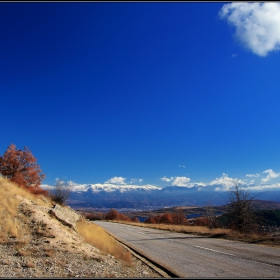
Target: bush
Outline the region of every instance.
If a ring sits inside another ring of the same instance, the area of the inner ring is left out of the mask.
[[[117,210],[113,209],[110,209],[108,213],[105,215],[105,219],[108,220],[119,220],[120,214]]]
[[[4,177],[17,184],[21,187],[26,189],[30,192],[36,194],[41,194],[48,195],[47,191],[40,188],[41,182],[45,179],[45,175],[42,173],[40,168],[36,161],[36,158],[32,154],[30,150],[26,147],[22,150],[16,148],[15,144],[10,144],[7,150],[1,158],[0,156],[0,173]]]
[[[124,214],[123,213],[119,213],[116,209],[110,209],[110,211],[105,215],[105,219],[108,220],[117,220],[131,222],[131,219]]]
[[[92,221],[97,220],[103,220],[105,217],[103,213],[98,212],[96,213],[82,213],[83,216],[87,219]]]
[[[194,226],[204,226],[209,227],[210,223],[209,219],[205,217],[198,217],[198,218],[194,220],[193,225]]]
[[[152,217],[148,217],[148,218],[145,222],[145,223],[152,224],[156,224],[156,222],[154,218]]]
[[[53,201],[61,205],[63,205],[69,197],[71,193],[72,187],[72,186],[71,182],[66,183],[63,181],[59,179],[57,179],[56,182],[56,184],[53,191],[52,192],[51,197]]]
[[[175,225],[189,225],[188,219],[187,219],[185,214],[184,211],[180,210],[177,211],[171,214],[174,226]]]
[[[173,224],[173,220],[171,214],[169,213],[165,213],[161,215],[160,218],[159,223],[168,224]]]
[[[131,221],[136,223],[140,223],[140,220],[136,217],[135,217],[131,219]]]
[[[165,224],[184,225],[188,225],[189,223],[183,211],[182,212],[181,210],[174,213],[166,213],[158,215],[152,216],[154,217],[149,217],[145,222],[145,223],[156,224]]]

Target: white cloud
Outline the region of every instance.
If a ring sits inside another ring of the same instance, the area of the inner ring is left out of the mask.
[[[105,182],[106,185],[106,183],[117,184],[126,184],[125,182],[126,178],[120,177],[114,177]]]
[[[237,56],[239,54],[232,54],[231,57],[233,58]]]
[[[261,179],[262,184],[263,183],[267,182],[272,179],[276,178],[280,176],[280,173],[276,173],[271,169],[269,169],[262,172],[263,173],[267,173],[268,175],[264,178]]]
[[[139,183],[143,182],[143,179],[139,179],[138,182],[141,182]]]
[[[249,190],[254,191],[259,191],[270,190],[279,189],[280,187],[280,183],[274,183],[276,184],[272,184],[262,185],[264,184],[258,185],[250,186],[247,188],[245,189]]]
[[[254,173],[256,174],[246,174],[246,177],[256,177],[254,178],[260,177],[260,174],[258,173]]]
[[[185,166],[183,165],[179,165],[179,167],[185,168]]]
[[[187,184],[190,182],[190,178],[184,177],[177,177],[173,180],[172,185],[175,186],[181,186],[186,187],[190,186]]]
[[[173,180],[175,178],[173,177],[168,178],[165,176],[162,178],[159,179],[165,182],[169,182]]]
[[[223,185],[225,189],[228,189],[234,186],[236,184],[234,183],[241,184],[245,184],[245,182],[239,179],[235,179],[228,177],[228,174],[224,173],[223,173],[222,177],[218,178],[217,178],[209,183],[209,185]],[[216,190],[220,190],[220,187],[217,187]]]
[[[276,51],[280,49],[280,3],[276,2],[267,2],[263,3],[257,2],[234,2],[236,3],[224,4],[219,13],[220,18],[224,18],[227,19],[228,23],[236,27],[235,37],[246,47],[259,56],[266,56],[271,51]]]

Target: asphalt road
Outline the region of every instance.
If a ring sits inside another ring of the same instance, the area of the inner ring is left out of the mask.
[[[227,277],[256,278],[280,278],[280,249],[266,246],[250,244],[229,240],[208,238],[196,235],[184,234],[121,224],[99,221],[93,222],[102,227],[118,239],[139,252],[143,255],[171,271],[180,277],[219,277],[223,278]]]

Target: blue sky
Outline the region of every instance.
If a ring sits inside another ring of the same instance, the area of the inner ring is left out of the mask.
[[[279,77],[280,53],[280,3],[212,2],[164,2],[160,3],[144,2],[122,2],[6,3],[0,5],[0,98],[1,122],[0,153],[3,154],[11,142],[19,148],[27,146],[33,153],[46,176],[44,184],[53,184],[56,178],[82,183],[118,183],[149,184],[161,187],[177,184],[186,185],[197,182],[207,183],[228,178],[237,178],[249,183],[259,178],[259,183],[280,183],[280,109],[280,86]]]

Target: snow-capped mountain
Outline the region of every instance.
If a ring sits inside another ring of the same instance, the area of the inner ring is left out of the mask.
[[[191,187],[172,186],[161,188],[151,185],[144,185],[140,186],[124,184],[80,184],[72,183],[72,192],[67,204],[73,207],[112,208],[130,208],[143,209],[149,207],[167,207],[183,205],[189,205],[204,206],[210,204],[218,206],[227,204],[228,200],[229,192],[224,190],[228,189],[227,186],[221,184],[209,185],[203,185],[195,184]],[[258,195],[256,199],[280,202],[280,192],[274,190],[264,191],[256,190],[250,192],[252,196]],[[42,185],[43,188],[53,190],[53,186]]]
[[[146,191],[161,190],[161,188],[154,186],[149,184],[141,186],[125,184],[112,184],[108,183],[100,184],[99,183],[95,184],[78,184],[71,182],[70,181],[72,191],[75,192],[86,192],[90,190],[96,193],[104,191],[105,192],[111,192],[118,191],[124,193],[122,192],[141,191]],[[48,189],[50,190],[54,188],[54,186],[46,185],[41,185],[43,189]]]

